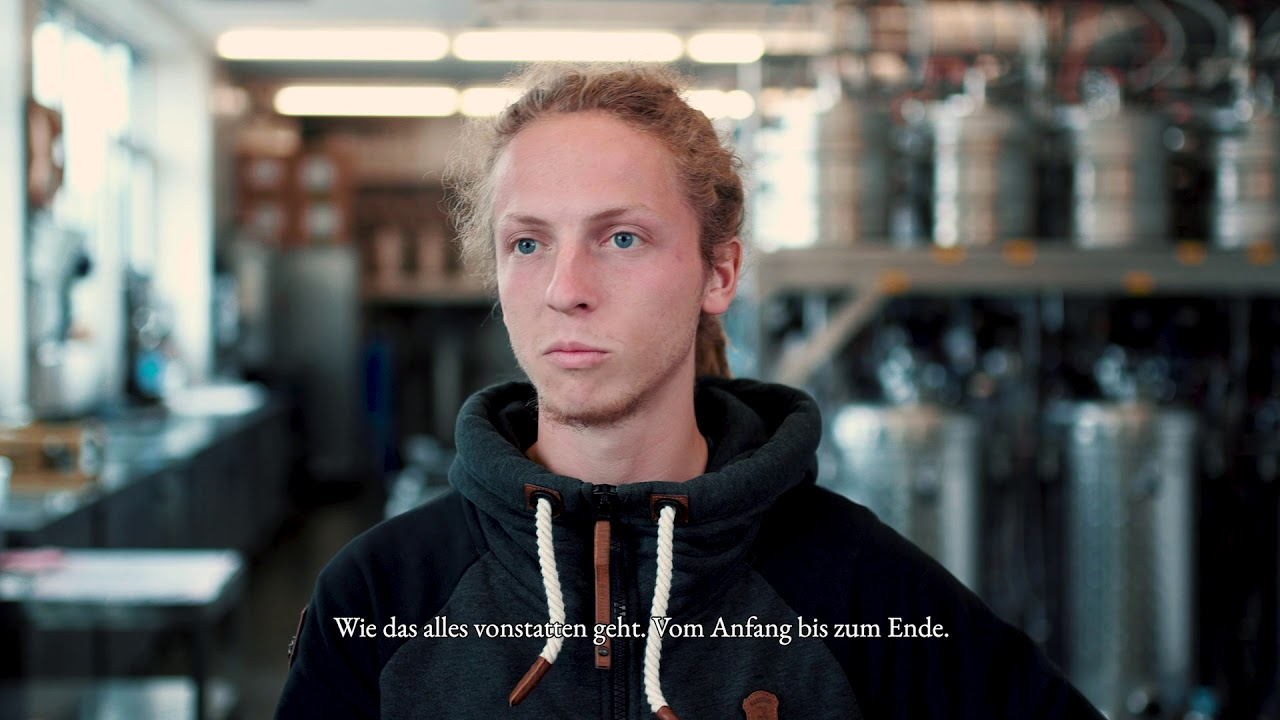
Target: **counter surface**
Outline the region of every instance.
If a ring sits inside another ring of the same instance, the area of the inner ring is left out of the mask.
[[[206,414],[200,414],[199,408],[186,407],[180,412],[171,411],[162,406],[131,409],[117,417],[103,419],[105,442],[101,472],[96,481],[76,490],[60,489],[45,492],[13,491],[0,509],[0,537],[7,535],[6,545],[17,546],[32,544],[22,540],[34,537],[55,524],[66,521],[155,476],[181,469],[207,452],[243,432],[285,412],[285,402],[263,392],[255,401],[233,409],[213,408]]]

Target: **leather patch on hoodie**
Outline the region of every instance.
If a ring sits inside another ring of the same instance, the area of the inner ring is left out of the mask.
[[[537,496],[542,495],[548,498],[551,505],[553,517],[559,517],[563,508],[563,500],[559,492],[549,488],[527,483],[523,487],[527,508],[532,511],[537,512],[536,501]]]
[[[689,499],[687,495],[653,494],[650,498],[650,503],[652,519],[656,522],[659,518],[660,511],[663,504],[671,504],[676,506],[676,524],[684,524],[689,521],[690,511]]]
[[[761,690],[752,693],[742,704],[746,720],[778,720],[778,708],[779,704],[777,696],[767,691]]]

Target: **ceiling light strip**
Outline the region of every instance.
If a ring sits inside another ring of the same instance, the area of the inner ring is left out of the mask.
[[[274,103],[276,111],[284,115],[305,116],[370,117],[442,117],[455,114],[458,110],[458,93],[454,88],[430,86],[341,86],[293,85],[280,88],[275,95]]]
[[[619,32],[493,30],[461,32],[453,39],[453,54],[460,59],[470,61],[521,62],[556,61],[670,62],[680,58],[684,50],[682,40],[673,33],[653,31]]]
[[[219,36],[216,43],[216,52],[220,57],[230,60],[407,62],[419,62],[439,60],[449,53],[449,39],[445,34],[434,30],[412,29],[300,29],[243,28],[227,31]]]
[[[466,61],[511,62],[562,61],[672,62],[685,56],[699,63],[751,63],[760,60],[769,44],[760,33],[712,31],[694,34],[685,41],[672,32],[656,31],[496,30],[460,32],[452,41],[453,56]],[[321,28],[303,29],[250,27],[230,30],[219,35],[215,50],[222,59],[238,61],[420,62],[428,62],[443,59],[450,52],[450,37],[436,30],[404,28]]]
[[[511,88],[489,87],[472,87],[459,92],[452,87],[426,86],[289,85],[278,89],[274,99],[275,110],[281,114],[295,116],[358,117],[441,117],[457,114],[476,117],[496,115],[519,97],[519,91]],[[705,89],[691,91],[686,95],[690,104],[712,118],[746,119],[756,111],[755,99],[743,90],[726,91]]]

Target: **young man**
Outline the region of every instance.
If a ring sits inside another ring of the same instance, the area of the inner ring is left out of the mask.
[[[457,422],[458,458],[449,475],[456,490],[437,502],[382,523],[346,546],[322,573],[303,621],[277,718],[575,717],[594,718],[1084,718],[1099,717],[1023,634],[1003,622],[941,567],[862,508],[815,486],[815,454],[822,426],[814,401],[796,389],[725,377],[719,316],[736,294],[743,255],[740,233],[744,200],[736,162],[706,118],[683,102],[673,81],[659,70],[548,67],[526,74],[524,97],[476,133],[457,175],[457,222],[469,261],[495,282],[512,346],[530,382],[499,385],[470,398]]]

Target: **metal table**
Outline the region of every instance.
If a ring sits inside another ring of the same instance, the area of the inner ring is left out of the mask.
[[[215,625],[239,606],[247,581],[244,561],[238,552],[227,550],[145,550],[77,549],[61,551],[55,561],[40,569],[0,570],[0,606],[37,630],[133,631],[174,629],[188,634],[193,642],[191,675],[195,685],[196,718],[205,720],[208,706],[210,656]]]

